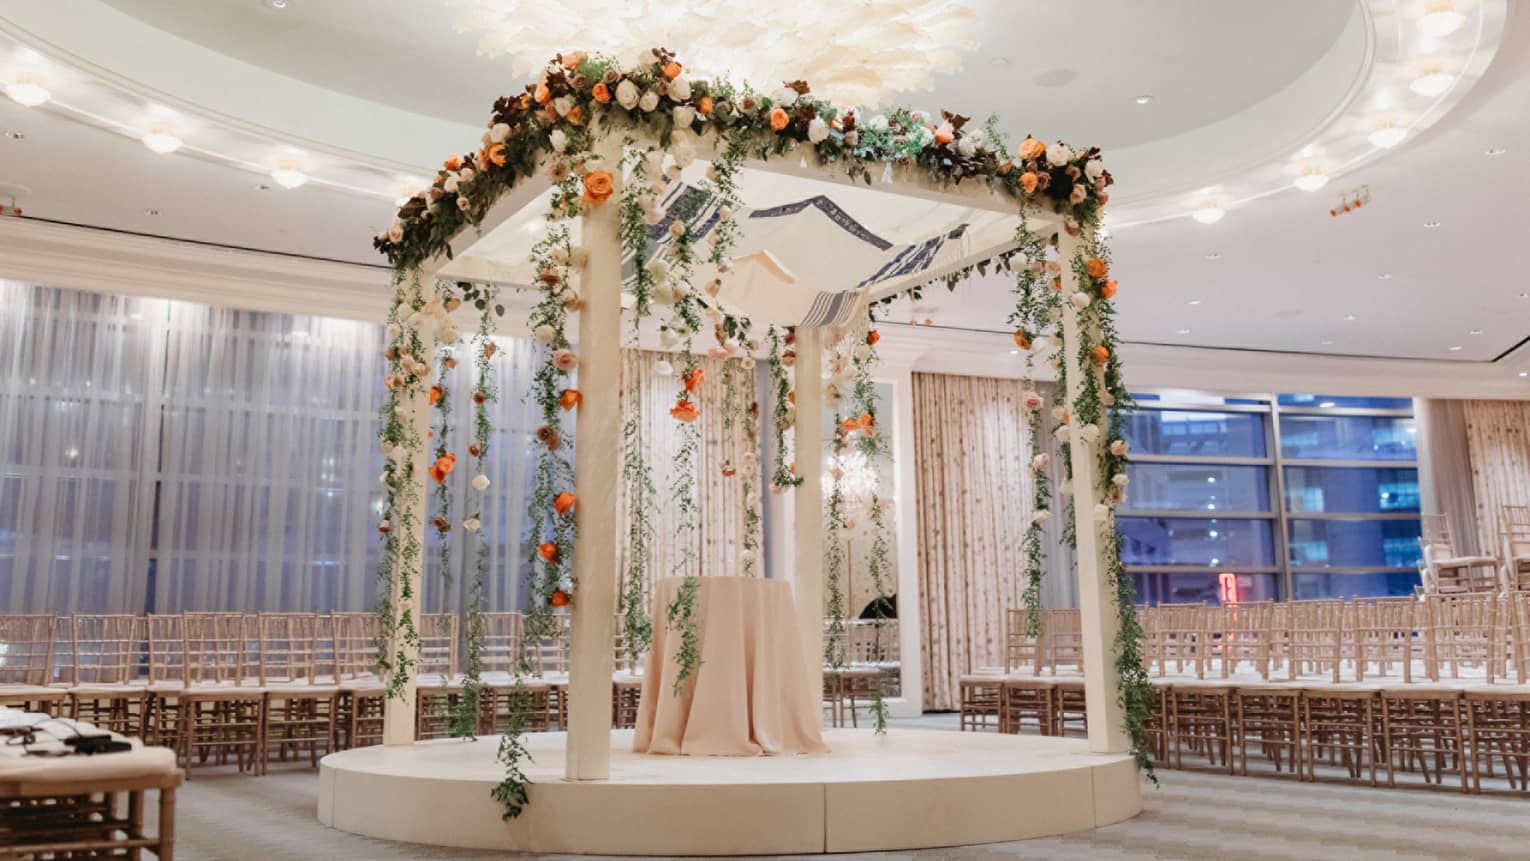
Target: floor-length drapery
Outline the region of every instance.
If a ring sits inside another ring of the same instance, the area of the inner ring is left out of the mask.
[[[697,423],[701,444],[697,453],[696,530],[692,550],[702,576],[742,574],[739,554],[744,544],[744,482],[745,422],[754,399],[754,372],[740,360],[697,359],[704,376],[699,392],[691,397],[702,413]],[[622,352],[621,398],[624,418],[638,416],[639,434],[657,493],[650,517],[655,533],[650,549],[649,584],[662,577],[677,575],[682,554],[680,516],[671,488],[674,473],[673,464],[682,425],[669,415],[681,386],[681,358],[675,354],[629,349]],[[724,361],[730,362],[743,415],[730,430],[724,427],[725,402]],[[626,480],[621,481],[619,523],[628,523],[632,504]],[[626,572],[629,550],[626,534],[618,539],[618,571]],[[621,470],[622,457],[612,458],[613,470]],[[660,374],[661,363],[671,366],[672,374]],[[757,499],[760,490],[758,478],[753,482]],[[732,474],[724,474],[725,467],[731,467]]]
[[[925,669],[925,708],[948,709],[957,707],[959,676],[985,666],[1002,666],[1005,610],[1022,607],[1025,564],[1024,537],[1033,513],[1033,480],[1027,415],[1021,406],[1024,387],[1019,381],[916,373],[913,378],[919,582],[922,613],[921,651]],[[1070,557],[1063,557],[1051,540],[1042,603],[1057,606],[1076,600]]]
[[[1426,515],[1444,515],[1455,553],[1463,555],[1475,555],[1484,551],[1480,540],[1470,449],[1468,442],[1464,401],[1449,399],[1417,399],[1414,404],[1418,427],[1419,473],[1421,512]],[[1485,552],[1496,552],[1489,546]]]
[[[143,609],[152,500],[153,449],[153,386],[160,357],[156,339],[167,302],[53,289],[0,280],[0,604],[6,612],[131,612]]]
[[[1503,505],[1530,505],[1530,402],[1517,401],[1469,400],[1463,403],[1467,444],[1470,456],[1472,484],[1475,495],[1478,534],[1482,549],[1488,554],[1499,555],[1502,549],[1500,535]]]

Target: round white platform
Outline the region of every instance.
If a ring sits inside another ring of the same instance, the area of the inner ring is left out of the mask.
[[[564,733],[529,734],[531,804],[519,818],[505,822],[489,793],[502,774],[494,756],[499,737],[425,742],[403,747],[367,747],[330,755],[321,760],[319,820],[333,828],[380,838],[444,846],[551,853],[654,855],[722,855],[876,851],[996,842],[1060,834],[1115,823],[1141,811],[1139,778],[1129,756],[1089,754],[1084,740],[943,731],[892,730],[880,738],[868,730],[827,730],[824,738],[833,751],[825,755],[739,758],[667,757],[632,754],[630,731],[614,731],[611,781],[564,782]]]

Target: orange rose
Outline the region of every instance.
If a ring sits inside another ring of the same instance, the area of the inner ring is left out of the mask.
[[[663,66],[663,73],[667,78],[672,79],[676,78],[681,74],[683,70],[680,64],[674,61],[671,61]]]
[[[389,390],[397,389],[402,383],[402,379],[397,375],[386,375],[384,379],[385,388]]]
[[[549,104],[552,99],[550,91],[545,82],[538,82],[534,91],[534,99],[538,104],[545,105]]]
[[[788,125],[789,117],[786,111],[779,107],[774,107],[769,116],[770,125],[773,131],[780,131]]]
[[[691,423],[697,420],[700,415],[699,409],[695,404],[688,400],[680,400],[670,411],[671,417],[683,423]]]
[[[497,347],[492,341],[485,343],[483,347],[483,353],[485,357],[490,358],[495,354]]]
[[[1105,364],[1110,357],[1110,352],[1104,345],[1098,345],[1092,349],[1092,357],[1094,362],[1101,365]]]
[[[943,146],[950,143],[954,137],[952,132],[943,128],[937,130],[934,135],[934,139],[937,144]]]
[[[858,425],[862,428],[870,428],[874,423],[874,417],[868,412],[863,412],[858,419]]]
[[[559,552],[557,544],[551,541],[547,541],[538,546],[538,556],[543,560],[550,563],[556,562],[559,556]]]
[[[606,201],[613,194],[613,177],[611,173],[603,170],[597,170],[586,173],[583,180],[584,190],[583,198],[586,202],[598,205]]]
[[[855,418],[845,418],[841,425],[842,430],[847,433],[858,429],[859,426]]]
[[[789,403],[795,405],[795,389],[788,391],[788,399]]]
[[[502,166],[506,165],[505,145],[500,142],[483,147],[478,156],[479,170],[487,170],[489,166]]]
[[[1021,174],[1019,178],[1020,185],[1025,194],[1033,194],[1036,190],[1039,180],[1035,172],[1028,171]]]
[[[455,171],[461,168],[463,163],[460,157],[455,155],[443,161],[443,165],[446,170]]]
[[[1031,349],[1032,343],[1028,335],[1023,330],[1016,330],[1013,335],[1014,341],[1019,348],[1023,350],[1027,350]]]
[[[586,52],[580,51],[575,51],[564,57],[563,58],[564,67],[570,70],[576,70],[587,58]]]
[[[571,596],[565,590],[559,589],[551,593],[549,600],[551,606],[557,608],[566,607],[571,604]]]
[[[583,110],[581,105],[576,104],[570,108],[565,117],[570,124],[577,125],[582,125],[583,121]]]
[[[436,405],[441,399],[443,395],[443,389],[438,385],[433,385],[429,387],[428,397],[428,401],[431,406]]]
[[[1101,289],[1101,297],[1105,299],[1111,299],[1117,294],[1117,281],[1113,280],[1107,280]]]
[[[1031,136],[1027,136],[1018,149],[1018,155],[1021,160],[1028,160],[1038,158],[1046,152],[1046,145],[1039,140]]]
[[[597,82],[592,89],[592,94],[595,100],[600,103],[608,103],[611,97],[609,90],[605,83],[601,82]]]
[[[698,102],[697,107],[698,112],[702,115],[707,115],[713,110],[714,102],[710,96],[702,96]]]
[[[569,492],[562,492],[556,498],[554,504],[555,511],[561,516],[565,515],[575,507],[577,503],[577,496]]]
[[[438,483],[443,483],[446,477],[453,471],[455,463],[455,456],[451,454],[445,454],[438,458],[436,461],[428,470],[429,475]]]
[[[685,373],[683,378],[684,386],[687,392],[695,393],[700,387],[704,379],[704,371],[700,368],[692,368]]]
[[[1105,277],[1108,271],[1107,264],[1102,259],[1093,257],[1086,260],[1086,269],[1090,277],[1097,280]]]
[[[879,332],[874,329],[868,331],[866,338],[866,343],[870,346],[874,346],[879,342],[880,338]]]
[[[559,400],[559,404],[564,411],[569,411],[582,403],[582,394],[579,390],[573,389],[564,389],[560,395]]]

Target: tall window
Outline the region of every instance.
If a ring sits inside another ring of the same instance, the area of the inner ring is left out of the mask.
[[[1408,594],[1418,581],[1419,501],[1411,400],[1299,395],[1225,397],[1177,391],[1137,394],[1138,409],[1128,420],[1126,435],[1132,446],[1128,500],[1119,513],[1124,563],[1136,581],[1139,598],[1150,603],[1251,601],[1278,598],[1298,599],[1363,595]]]

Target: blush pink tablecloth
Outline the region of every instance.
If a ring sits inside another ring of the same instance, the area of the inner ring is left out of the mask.
[[[698,604],[701,665],[678,698],[673,689],[679,670],[675,657],[680,645],[680,632],[669,628],[667,609],[682,585],[683,578],[661,578],[655,589],[653,642],[642,689],[633,750],[638,753],[723,756],[828,752],[821,735],[821,693],[810,689],[790,585],[784,581],[727,576],[701,577]]]

